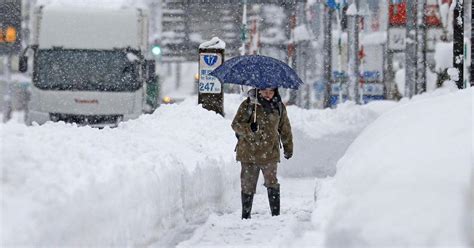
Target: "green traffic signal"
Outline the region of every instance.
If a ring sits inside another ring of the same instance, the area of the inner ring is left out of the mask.
[[[153,54],[157,56],[161,55],[161,47],[159,45],[155,45],[154,47],[153,45],[152,52]]]

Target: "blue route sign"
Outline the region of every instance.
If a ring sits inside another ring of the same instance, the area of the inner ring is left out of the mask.
[[[338,0],[340,1],[332,0],[327,0],[326,3],[329,8],[334,9],[340,9],[342,5],[343,6],[347,5],[347,0]]]
[[[328,7],[332,9],[336,9],[337,8],[337,4],[335,0],[327,0],[327,2],[326,2]]]
[[[217,61],[218,60],[218,56],[216,55],[204,55],[203,60],[204,58],[205,63],[209,66],[213,66]]]

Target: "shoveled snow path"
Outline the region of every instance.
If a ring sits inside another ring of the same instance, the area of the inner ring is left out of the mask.
[[[204,224],[196,229],[189,240],[181,242],[177,247],[286,247],[290,246],[305,230],[311,227],[311,212],[313,208],[315,178],[280,178],[281,190],[281,215],[273,218],[270,213],[266,190],[261,181],[259,181],[257,193],[254,197],[254,202],[252,210],[252,218],[249,220],[240,220],[241,212],[240,207],[235,213],[219,215],[212,214]],[[240,202],[241,199],[235,199]]]

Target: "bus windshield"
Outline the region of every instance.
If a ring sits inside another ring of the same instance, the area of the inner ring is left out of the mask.
[[[34,83],[36,87],[46,90],[66,90],[89,91],[110,91],[114,92],[125,91],[136,91],[141,87],[138,69],[127,58],[127,52],[120,50],[105,51],[87,50],[46,49],[48,50],[38,50],[36,54],[35,64],[36,68],[34,75]]]

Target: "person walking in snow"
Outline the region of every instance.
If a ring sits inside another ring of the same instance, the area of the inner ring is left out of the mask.
[[[277,177],[277,165],[280,160],[280,149],[282,144],[284,151],[284,157],[289,160],[293,154],[293,145],[291,128],[286,109],[282,102],[277,88],[267,88],[265,89],[253,89],[249,91],[249,96],[240,106],[232,122],[232,127],[238,138],[238,142],[236,148],[236,159],[241,162],[241,189],[242,211],[242,219],[247,219],[251,217],[251,212],[252,204],[260,171],[262,171],[264,178],[264,186],[267,188],[270,208],[272,216],[276,216],[280,214],[280,187]]]

